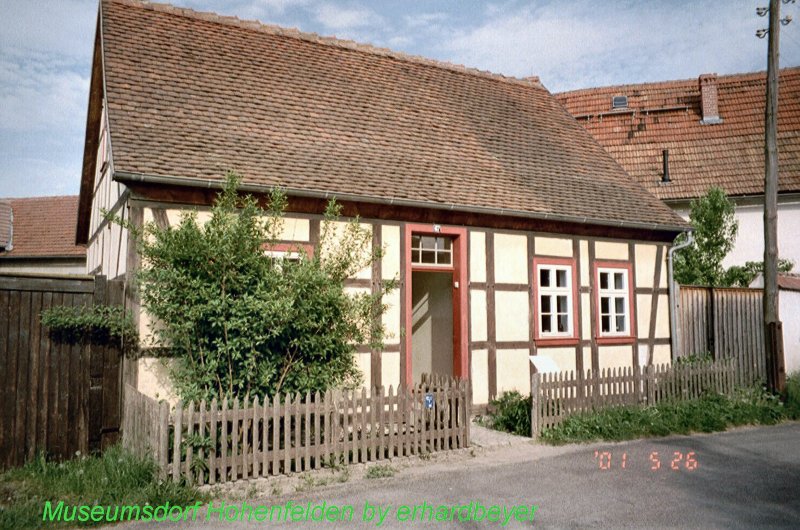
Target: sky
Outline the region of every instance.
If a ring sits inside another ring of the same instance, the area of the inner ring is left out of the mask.
[[[726,74],[766,70],[766,39],[758,39],[754,33],[768,22],[755,14],[756,7],[768,4],[768,0],[515,0],[492,2],[465,0],[173,0],[173,4],[353,40],[516,77],[538,76],[551,92],[598,86],[689,78],[711,72]],[[97,13],[97,0],[0,0],[0,197],[78,194],[82,162],[92,50]],[[800,4],[783,5],[781,15],[792,15],[799,20],[782,28],[780,66],[800,66]]]

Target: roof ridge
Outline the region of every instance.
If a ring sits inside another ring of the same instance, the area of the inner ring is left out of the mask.
[[[442,61],[350,40],[321,35],[311,32],[305,32],[295,28],[289,28],[252,19],[241,19],[236,16],[222,15],[208,11],[199,11],[189,8],[178,7],[168,3],[154,2],[147,0],[104,0],[111,2],[208,22],[233,26],[244,29],[301,40],[317,44],[341,48],[368,54],[387,57],[411,63],[423,65],[486,78],[518,85],[546,89],[535,75],[521,79],[446,61]]]
[[[634,83],[625,84],[588,87],[565,91],[554,93],[555,96],[569,96],[580,95],[586,93],[595,92],[599,90],[626,89],[629,90],[635,88],[654,88],[659,87],[666,88],[671,85],[677,87],[684,85],[688,83],[697,84],[698,77],[704,74],[700,74],[696,77],[692,78]],[[738,79],[758,78],[767,75],[765,70],[730,74],[717,75],[718,83],[729,82]],[[780,67],[780,73],[789,72],[795,72],[800,73],[800,66]]]

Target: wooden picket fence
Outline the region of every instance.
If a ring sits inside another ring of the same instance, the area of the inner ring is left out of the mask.
[[[628,367],[614,368],[580,374],[573,371],[552,373],[533,374],[531,378],[531,393],[533,397],[531,414],[532,436],[537,437],[543,429],[556,426],[571,414],[622,405],[652,405],[663,401],[696,399],[708,392],[730,395],[736,385],[736,360],[731,358],[711,363],[675,365],[662,364],[643,367]]]
[[[243,479],[281,475],[321,468],[328,465],[379,461],[401,456],[424,455],[433,452],[469,447],[470,394],[468,381],[428,376],[414,388],[378,389],[370,396],[366,390],[276,396],[272,399],[232,400],[179,404],[172,410],[166,402],[157,402],[126,384],[123,430],[123,445],[138,455],[152,455],[159,464],[162,476],[195,484],[212,484]]]

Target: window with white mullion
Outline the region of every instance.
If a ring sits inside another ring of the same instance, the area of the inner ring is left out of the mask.
[[[537,265],[538,289],[538,324],[540,337],[573,337],[573,318],[572,311],[573,305],[572,268],[568,266],[550,265]]]
[[[629,281],[627,269],[598,268],[599,292],[600,331],[604,335],[630,335],[629,295]]]

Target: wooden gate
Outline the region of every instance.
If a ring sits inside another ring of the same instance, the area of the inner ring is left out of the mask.
[[[105,277],[79,276],[0,275],[0,407],[0,469],[22,465],[41,451],[52,457],[60,459],[103,449],[118,440],[121,412],[121,355],[118,347],[83,344],[71,345],[53,342],[39,321],[42,310],[56,306],[90,306],[96,304],[122,305],[124,285],[122,280],[106,281]]]

